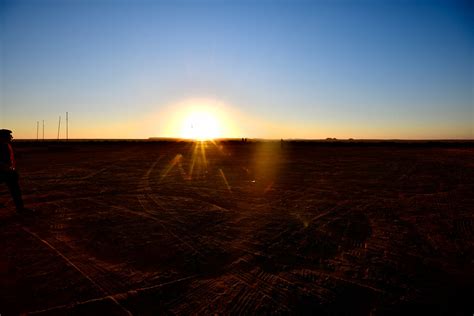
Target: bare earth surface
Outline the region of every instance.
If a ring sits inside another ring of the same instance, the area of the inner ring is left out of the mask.
[[[119,143],[17,144],[19,170],[26,204],[42,213],[34,218],[16,216],[5,184],[0,186],[0,255],[0,312],[1,316],[28,313],[35,315],[83,315],[236,314],[371,314],[382,315],[418,312],[425,314],[473,315],[474,309],[474,151],[472,147],[446,148],[404,146],[327,146],[310,144],[250,143],[225,143],[215,144],[123,142]]]

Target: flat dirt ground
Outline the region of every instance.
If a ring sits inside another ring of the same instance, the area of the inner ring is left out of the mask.
[[[336,145],[316,143],[240,142],[205,143],[165,142],[114,142],[26,143],[17,142],[18,164],[26,204],[42,213],[34,217],[16,217],[6,185],[0,184],[0,285],[0,314],[64,315],[259,314],[338,314],[383,315],[407,313],[470,315],[474,312],[474,151],[473,146],[369,145]]]

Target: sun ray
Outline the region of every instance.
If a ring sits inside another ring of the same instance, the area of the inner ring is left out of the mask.
[[[207,168],[207,162],[205,150],[205,143],[202,141],[200,141],[201,154],[203,163],[204,164],[204,168]]]
[[[160,180],[163,180],[168,174],[176,165],[176,164],[180,163],[181,160],[183,156],[181,154],[177,154],[170,162],[165,170],[162,174],[160,178]]]
[[[216,140],[208,141],[195,140],[191,144],[188,150],[188,153],[184,155],[180,153],[176,154],[173,159],[171,159],[165,167],[160,176],[160,182],[165,178],[169,176],[172,171],[176,168],[176,172],[179,172],[183,181],[190,181],[194,179],[202,179],[215,174],[222,179],[225,189],[231,193],[232,193],[232,189],[224,172],[221,168],[213,168],[207,156],[206,152],[209,146],[215,147],[221,155],[226,155],[224,149],[223,145]]]
[[[188,175],[189,179],[192,179],[193,175],[193,173],[196,161],[196,158],[198,147],[196,142],[194,142],[193,145],[193,152],[191,158],[192,156],[192,161],[189,170]]]
[[[225,175],[222,169],[220,168],[219,167],[219,172],[225,184],[228,191],[232,193],[231,188]]]

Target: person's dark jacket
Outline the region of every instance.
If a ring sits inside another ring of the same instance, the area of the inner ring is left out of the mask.
[[[0,171],[4,171],[11,170],[14,166],[14,161],[12,161],[13,156],[11,152],[10,151],[11,145],[10,147],[8,143],[0,143]]]

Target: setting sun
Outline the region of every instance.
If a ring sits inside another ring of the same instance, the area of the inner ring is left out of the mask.
[[[189,139],[202,140],[207,140],[216,138],[221,136],[220,133],[220,128],[218,120],[212,112],[204,110],[197,110],[189,113],[184,119],[182,124],[181,137]]]
[[[239,113],[234,110],[228,105],[216,99],[210,98],[191,98],[180,101],[171,103],[166,109],[149,118],[150,125],[161,127],[155,132],[165,137],[179,138],[197,140],[212,140],[218,138],[229,138],[238,137],[241,133],[239,129],[235,126],[235,121],[241,117]]]

